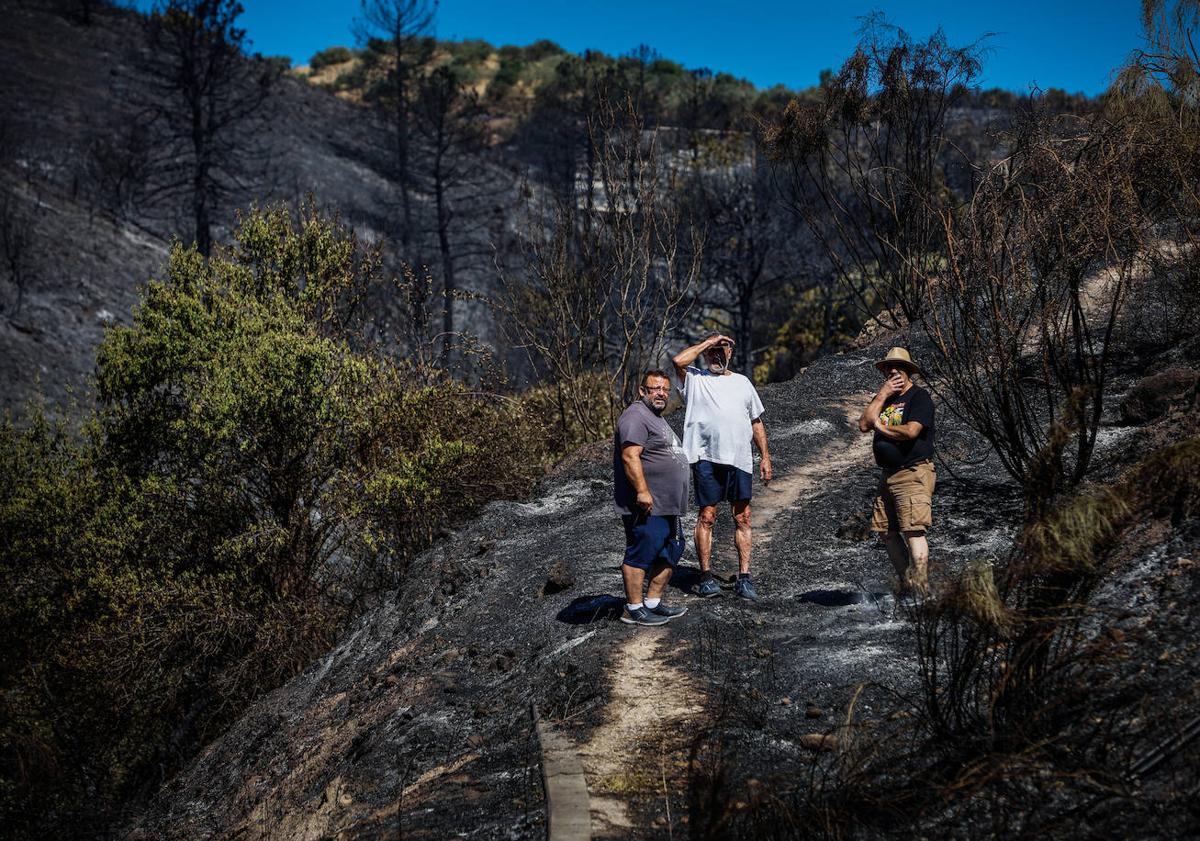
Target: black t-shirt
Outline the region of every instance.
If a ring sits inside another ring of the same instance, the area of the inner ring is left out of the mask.
[[[934,453],[935,424],[934,419],[934,405],[927,391],[913,384],[904,394],[895,395],[886,401],[880,417],[885,426],[894,426],[914,421],[922,424],[922,430],[915,440],[900,442],[889,440],[876,431],[873,440],[873,452],[878,465],[887,469],[896,469],[932,458]]]

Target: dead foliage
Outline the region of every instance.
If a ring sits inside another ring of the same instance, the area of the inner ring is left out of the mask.
[[[1193,438],[1151,454],[1109,488],[1087,490],[1065,499],[1023,530],[1011,556],[995,563],[975,562],[939,597],[910,613],[917,636],[921,685],[915,697],[898,697],[879,686],[861,686],[846,710],[824,734],[814,734],[807,763],[788,754],[767,758],[745,741],[754,724],[744,718],[754,703],[745,687],[714,707],[714,724],[694,742],[691,766],[691,831],[695,838],[1022,837],[1072,837],[1080,831],[1111,837],[1170,837],[1196,818],[1188,791],[1194,790],[1200,698],[1190,677],[1195,665],[1174,677],[1191,641],[1186,630],[1130,624],[1127,612],[1097,603],[1096,594],[1128,561],[1161,544],[1169,530],[1146,527],[1146,522],[1166,522],[1193,535],[1200,498],[1200,439]],[[1200,587],[1189,562],[1161,577],[1161,600]],[[866,695],[889,713],[881,720],[863,721],[855,710]]]
[[[943,213],[948,259],[929,278],[929,305],[923,313],[934,351],[929,365],[952,409],[992,444],[1006,470],[1021,484],[1045,484],[1038,497],[1048,499],[1082,480],[1090,463],[1110,373],[1114,331],[1131,277],[1141,268],[1152,220],[1141,210],[1129,161],[1136,155],[1140,132],[1130,120],[1057,118],[1034,109],[1022,115],[1013,133],[1003,140],[1009,152],[986,171],[971,201],[961,213]],[[1051,440],[1058,433],[1070,438],[1069,448]]]
[[[877,14],[868,18],[860,45],[836,75],[822,84],[819,97],[810,102],[792,101],[777,121],[765,128],[767,151],[786,176],[782,184],[785,204],[803,220],[821,246],[846,291],[889,328],[916,321],[925,307],[926,286],[943,260],[946,248],[942,214],[954,212],[964,198],[949,186],[964,163],[951,135],[949,116],[982,70],[980,44],[953,47],[940,30],[924,42],[917,42]]]
[[[1149,0],[1144,4],[1150,47],[1125,71],[1098,114],[1056,116],[1032,100],[976,168],[970,191],[956,203],[909,162],[896,174],[878,175],[869,138],[846,144],[830,126],[842,120],[880,133],[887,124],[887,96],[898,79],[930,98],[942,91],[943,77],[882,76],[866,50],[855,54],[819,107],[793,105],[770,137],[778,161],[808,167],[805,200],[839,197],[825,209],[832,251],[845,255],[867,238],[905,264],[898,272],[871,258],[842,273],[852,282],[883,278],[878,294],[896,303],[908,296],[934,346],[929,368],[951,410],[990,442],[1027,497],[1026,518],[1009,555],[975,561],[935,599],[911,611],[918,655],[919,689],[911,698],[893,698],[893,715],[872,724],[847,719],[830,732],[835,750],[782,764],[753,782],[739,769],[738,748],[713,736],[697,749],[693,784],[698,794],[696,837],[1173,837],[1194,828],[1200,710],[1193,627],[1177,605],[1200,590],[1191,558],[1164,558],[1165,546],[1195,547],[1200,439],[1189,438],[1146,457],[1115,481],[1089,487],[1089,471],[1117,351],[1139,346],[1159,351],[1188,340],[1184,324],[1166,311],[1196,306],[1197,152],[1200,5]],[[886,184],[904,183],[921,219],[940,222],[926,237],[898,238],[894,217],[868,211],[888,205]],[[1158,296],[1151,308],[1128,307],[1148,289]],[[831,141],[856,171],[828,157]]]
[[[686,315],[690,289],[698,273],[702,247],[697,234],[683,235],[676,200],[675,174],[666,166],[657,131],[648,130],[633,100],[617,101],[602,97],[588,123],[592,162],[583,194],[551,200],[549,208],[529,208],[535,219],[529,228],[524,272],[503,278],[504,291],[496,303],[500,322],[510,342],[526,354],[531,367],[554,393],[561,438],[571,439],[573,429],[596,430],[593,419],[599,408],[610,416],[602,428],[611,427],[621,407],[634,398],[642,371],[657,366],[664,355],[668,331]],[[597,405],[594,385],[604,384],[604,402]]]

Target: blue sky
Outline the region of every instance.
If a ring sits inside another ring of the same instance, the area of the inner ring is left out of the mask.
[[[1097,94],[1107,86],[1114,69],[1141,43],[1137,0],[1079,2],[1010,0],[983,4],[938,0],[891,2],[844,0],[818,3],[773,1],[735,2],[663,0],[441,0],[435,32],[442,39],[482,38],[496,44],[524,45],[545,37],[574,52],[590,48],[620,55],[643,43],[689,68],[706,67],[744,77],[760,86],[782,83],[794,88],[815,84],[821,68],[837,68],[855,45],[860,17],[876,9],[917,38],[925,38],[940,24],[954,45],[968,43],[991,31],[982,84],[1025,92],[1033,85]],[[246,8],[242,21],[257,52],[289,56],[295,65],[306,63],[313,53],[332,45],[354,46],[350,26],[360,7],[357,2],[323,0],[241,0]]]

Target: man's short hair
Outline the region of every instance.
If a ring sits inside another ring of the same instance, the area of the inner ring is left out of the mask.
[[[666,379],[670,382],[670,379],[664,371],[659,369],[646,370],[642,377],[640,384],[643,387],[647,387],[650,379],[656,377]]]

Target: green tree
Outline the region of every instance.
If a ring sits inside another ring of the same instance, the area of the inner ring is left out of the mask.
[[[0,426],[0,621],[7,656],[0,674],[0,808],[5,824],[30,837],[72,837],[103,824],[117,805],[151,792],[258,695],[291,677],[328,646],[346,619],[376,594],[404,585],[407,564],[438,532],[486,501],[526,491],[544,458],[518,401],[486,401],[430,371],[420,376],[363,345],[363,295],[381,279],[378,254],[359,249],[353,235],[309,206],[294,221],[284,209],[246,214],[230,245],[207,259],[193,247],[173,249],[164,279],[148,284],[131,326],[111,329],[99,351],[96,386],[100,407],[77,439],[35,417],[26,430]]]

